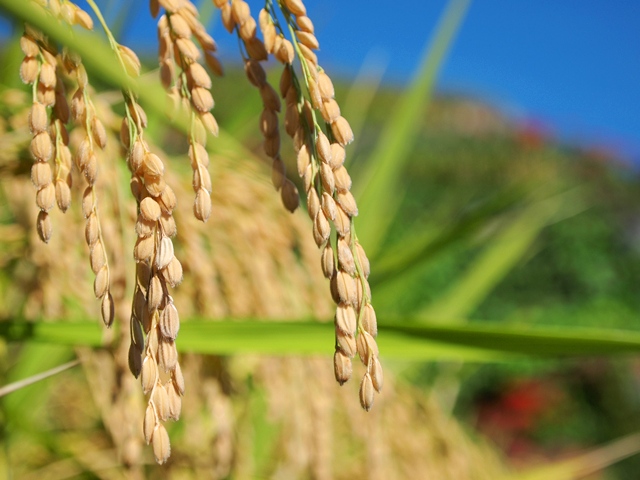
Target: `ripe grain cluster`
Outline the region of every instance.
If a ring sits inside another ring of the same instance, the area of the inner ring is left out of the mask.
[[[294,156],[311,222],[311,233],[320,251],[320,263],[336,305],[334,372],[340,386],[353,375],[352,359],[358,355],[365,367],[360,384],[360,404],[368,412],[384,382],[376,340],[377,324],[368,282],[370,263],[354,229],[358,208],[351,190],[351,178],[344,164],[347,147],[354,135],[336,100],[332,80],[319,63],[317,53],[320,45],[302,0],[267,0],[255,19],[245,0],[212,0],[220,12],[224,28],[238,37],[246,78],[259,92],[263,107],[259,122],[265,154],[271,159],[273,184],[285,208],[293,213],[301,203],[297,185],[287,175],[284,158]],[[165,463],[170,455],[170,441],[164,422],[180,418],[185,385],[176,346],[180,325],[178,309],[170,292],[182,282],[183,268],[174,251],[176,194],[167,181],[167,164],[146,133],[149,118],[131,88],[122,89],[125,113],[120,126],[121,147],[131,174],[130,188],[137,207],[134,244],[135,280],[129,325],[130,337],[128,365],[148,396],[142,431],[146,442],[152,444],[156,462]],[[70,207],[72,162],[87,184],[81,201],[91,268],[95,275],[94,294],[100,300],[104,323],[109,327],[114,321],[114,303],[111,291],[109,263],[100,221],[99,167],[109,135],[92,101],[93,89],[81,58],[49,40],[43,33],[27,25],[20,43],[25,56],[19,71],[23,82],[32,86],[32,105],[29,120],[31,135],[32,179],[36,188],[37,230],[41,240],[48,243],[53,233],[49,212],[56,204],[63,213]],[[218,125],[213,113],[212,79],[205,66],[217,77],[224,72],[216,55],[217,45],[201,22],[197,8],[188,0],[150,0],[150,12],[157,19],[159,76],[172,106],[171,114],[186,119],[189,158],[193,175],[194,217],[204,223],[214,213],[207,136],[218,136]],[[54,21],[93,29],[91,16],[67,0],[37,0]],[[141,74],[141,65],[135,52],[116,41],[94,2],[90,1],[122,69],[133,81]],[[270,84],[263,65],[272,56],[283,66],[277,90]],[[281,152],[281,113],[284,132],[292,138],[295,152]],[[81,138],[73,154],[70,149],[67,128],[73,126]],[[72,84],[74,91],[69,101],[64,87]]]

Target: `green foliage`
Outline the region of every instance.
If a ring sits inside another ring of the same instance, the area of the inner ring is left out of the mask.
[[[355,194],[364,219],[359,222],[365,248],[374,259],[380,252],[380,247],[388,232],[389,227],[400,208],[403,196],[400,182],[404,168],[409,158],[408,153],[417,136],[419,125],[419,119],[431,96],[433,86],[441,64],[468,8],[468,0],[454,0],[449,5],[434,36],[433,44],[425,50],[423,62],[411,86],[401,97],[399,103],[390,116],[375,149],[375,153],[369,160],[360,186],[356,187]]]

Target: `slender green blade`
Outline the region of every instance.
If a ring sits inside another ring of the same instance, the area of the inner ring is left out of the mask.
[[[368,118],[372,104],[380,88],[384,72],[388,61],[372,50],[365,58],[356,77],[351,85],[341,109],[343,117],[348,118],[351,127],[354,132],[361,132]],[[351,164],[358,155],[358,146],[362,136],[356,133],[354,140],[350,147],[352,154],[347,156],[345,164],[353,176],[354,172],[351,168]]]
[[[16,382],[55,367],[73,358],[73,349],[67,346],[72,342],[48,341],[41,342],[29,342],[21,349],[17,357],[13,359],[14,365],[10,370],[6,379],[10,383]],[[32,384],[3,397],[1,401],[4,414],[8,420],[9,428],[19,427],[36,433],[40,428],[35,419],[33,413],[41,403],[43,393],[50,385],[51,379]],[[4,329],[0,327],[0,335],[5,336]],[[6,326],[3,322],[2,327]]]
[[[465,318],[482,302],[490,292],[508,273],[526,253],[531,246],[546,223],[558,208],[557,202],[549,204],[532,206],[528,208],[517,217],[496,237],[489,244],[470,267],[454,284],[447,292],[440,296],[436,303],[427,307],[422,313],[427,318],[438,318],[443,320]]]
[[[80,361],[78,360],[74,360],[40,373],[36,374],[24,379],[11,383],[0,388],[0,397],[4,396],[22,389],[53,376],[54,376],[66,370],[79,365]]]
[[[99,76],[102,81],[115,86],[137,89],[137,84],[129,78],[119,64],[113,52],[106,41],[94,32],[88,32],[78,29],[72,30],[58,22],[41,7],[36,2],[30,1],[0,0],[0,9],[6,12],[15,19],[27,22],[82,56],[85,67]]]
[[[374,150],[375,154],[368,162],[368,168],[355,187],[355,193],[361,215],[358,222],[358,234],[370,256],[375,257],[384,239],[392,221],[402,201],[400,179],[409,156],[410,149],[417,136],[421,118],[432,91],[437,74],[466,12],[470,0],[452,0],[448,6],[431,43],[425,52],[421,66],[411,86],[401,98],[398,106],[391,115],[382,133],[380,141]]]
[[[429,324],[419,323],[419,318],[406,318],[393,322],[388,319],[379,325],[381,334],[378,339],[383,356],[411,360],[450,360],[491,361],[530,357],[556,357],[640,353],[640,332],[607,329],[547,328],[491,323],[475,323],[464,325],[442,325],[435,322]],[[292,322],[245,320],[203,321],[193,320],[182,323],[177,346],[181,351],[208,354],[230,355],[241,354],[296,355],[329,355],[333,353],[334,337],[334,324],[310,321]],[[103,329],[99,325],[88,322],[46,322],[28,323],[15,321],[0,323],[0,335],[9,341],[37,342],[61,345],[83,345],[97,347],[102,345]]]
[[[418,233],[410,229],[404,238],[395,243],[401,248],[389,248],[377,260],[372,275],[369,280],[372,287],[378,287],[393,281],[401,280],[407,273],[421,268],[443,251],[468,239],[486,227],[488,223],[515,206],[523,198],[523,188],[511,188],[498,194],[464,213],[457,219],[446,225],[442,226],[436,234],[430,232]]]
[[[412,318],[381,326],[381,340],[391,332],[397,334],[402,333],[408,337],[417,337],[430,341],[489,350],[490,351],[518,354],[523,356],[542,357],[561,357],[623,354],[640,352],[640,332],[609,329],[592,329],[572,327],[529,327],[525,325],[514,325],[499,323],[476,323],[461,325],[418,324],[418,319]]]
[[[528,253],[542,230],[552,221],[578,213],[583,210],[585,204],[581,200],[582,190],[576,188],[530,204],[526,207],[494,237],[463,275],[433,304],[426,307],[421,313],[427,319],[436,318],[447,321],[469,317],[474,310],[507,275]],[[565,210],[565,205],[569,205],[569,211]],[[576,203],[582,207],[575,207]]]

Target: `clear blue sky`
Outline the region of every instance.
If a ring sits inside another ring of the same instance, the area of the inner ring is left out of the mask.
[[[474,0],[437,82],[438,89],[466,93],[485,99],[524,119],[539,121],[560,137],[606,146],[616,150],[640,163],[640,2],[619,0]],[[373,49],[385,52],[389,60],[387,78],[401,80],[410,78],[425,43],[430,37],[446,1],[398,1],[402,8],[382,8],[361,17],[356,24],[353,19],[372,2],[358,1],[342,2],[334,1],[314,2],[323,29],[320,33],[322,45],[341,72],[353,73],[364,56]]]
[[[558,137],[591,145],[607,147],[640,165],[640,0],[474,0],[471,5],[460,32],[441,72],[437,84],[438,90],[459,92],[487,100],[521,121],[531,120],[541,124]],[[360,0],[308,0],[307,6],[321,44],[320,61],[330,74],[354,77],[368,55],[386,59],[385,81],[408,82],[446,4],[445,0],[412,0],[401,2],[380,2]],[[115,14],[124,3],[131,5],[123,42],[137,48],[155,49],[155,25],[149,15],[147,0],[97,0],[108,14]],[[211,27],[225,57],[237,57],[237,43],[217,22]],[[248,0],[255,14],[262,2]]]

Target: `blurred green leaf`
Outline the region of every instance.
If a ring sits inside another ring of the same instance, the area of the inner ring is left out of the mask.
[[[437,318],[443,321],[465,318],[481,303],[495,286],[524,258],[543,228],[553,220],[566,218],[584,210],[586,204],[581,201],[582,191],[579,187],[536,202],[528,206],[520,213],[496,236],[491,239],[488,245],[475,261],[447,292],[440,296],[437,302],[422,310],[421,315],[428,319]]]
[[[369,160],[367,169],[359,180],[358,185],[354,193],[358,201],[359,210],[362,214],[358,222],[358,231],[364,246],[372,258],[376,256],[402,200],[401,176],[404,171],[404,167],[410,158],[408,154],[418,134],[420,122],[431,94],[437,74],[460,26],[469,4],[469,0],[451,0],[438,26],[432,41],[425,50],[422,63],[412,85],[400,98],[398,107],[390,115],[373,155]]]
[[[412,360],[451,360],[492,361],[514,359],[524,356],[549,357],[607,355],[640,352],[640,332],[608,329],[553,328],[532,328],[525,326],[490,323],[452,326],[420,323],[416,317],[402,319],[402,323],[386,321],[378,326],[384,334],[378,339],[384,356]],[[187,352],[224,355],[245,354],[295,355],[333,354],[334,324],[309,321],[299,322],[270,322],[251,320],[200,321],[193,320],[181,324],[179,349]],[[102,343],[102,327],[91,322],[45,322],[29,323],[16,321],[0,323],[0,335],[8,341],[40,342],[61,345],[81,345],[100,347]]]
[[[200,0],[197,4],[197,9],[200,16],[200,20],[203,26],[208,29],[208,27],[214,18],[218,17],[219,11],[217,8],[214,8],[214,3],[210,1],[206,0]]]
[[[19,71],[20,65],[24,57],[24,55],[19,46],[18,38],[15,37],[10,40],[5,42],[1,58],[2,64],[2,68],[0,68],[0,84],[5,87],[21,88],[23,84],[22,84],[19,76],[14,72]]]
[[[407,229],[406,236],[384,251],[377,260],[369,283],[375,287],[406,277],[409,272],[419,269],[443,251],[458,243],[471,237],[486,227],[489,222],[514,206],[522,199],[523,193],[521,188],[514,188],[503,191],[463,213],[459,218],[447,225],[443,226],[438,234],[415,232],[415,229]]]
[[[82,56],[84,65],[90,72],[94,72],[101,80],[113,86],[131,88],[137,91],[137,84],[129,78],[119,64],[113,52],[104,38],[93,32],[87,32],[80,29],[71,29],[57,21],[35,2],[28,1],[0,0],[0,8],[6,12],[15,19],[27,22],[40,30],[53,39],[68,47]]]
[[[350,126],[356,134],[353,142],[349,148],[355,153],[346,157],[345,165],[353,175],[354,172],[351,167],[358,154],[358,146],[362,137],[358,132],[363,132],[364,126],[368,119],[369,113],[376,95],[380,88],[384,72],[388,61],[379,57],[376,53],[370,52],[364,59],[359,71],[351,85],[341,109],[344,117],[349,119]]]
[[[245,433],[253,436],[253,460],[255,467],[255,472],[267,472],[272,465],[280,431],[282,430],[282,425],[269,418],[269,405],[264,391],[260,390],[254,390],[250,393],[249,402],[245,414],[250,415],[251,432]]]

